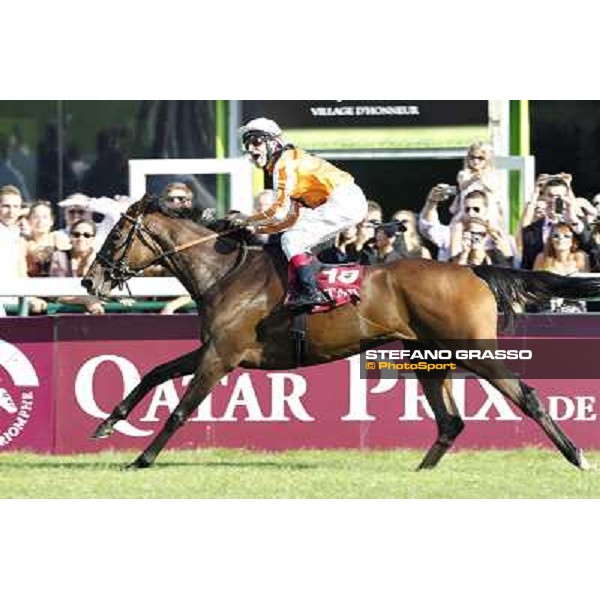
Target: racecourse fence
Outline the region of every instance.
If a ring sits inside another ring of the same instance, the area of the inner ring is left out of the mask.
[[[81,278],[24,278],[7,282],[0,282],[0,303],[3,298],[18,299],[17,303],[10,301],[5,303],[7,314],[28,315],[28,297],[57,298],[63,296],[86,297],[90,294],[81,284]],[[166,299],[186,295],[188,293],[184,287],[175,277],[135,277],[128,282],[128,288],[111,290],[110,296],[116,299],[129,298],[162,298]],[[118,302],[109,302],[105,307],[106,312],[135,312],[158,311],[165,305],[164,301],[147,300],[135,302],[131,307]],[[50,302],[48,309],[48,314],[54,314],[60,312],[78,312],[84,310],[72,305],[62,305],[56,302]]]

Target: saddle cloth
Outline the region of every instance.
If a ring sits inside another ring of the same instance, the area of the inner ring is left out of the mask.
[[[358,303],[360,300],[360,289],[362,284],[362,280],[364,267],[357,263],[351,263],[347,264],[317,264],[317,270],[315,275],[318,286],[332,299],[331,303],[313,307],[311,311],[313,313],[330,311],[334,308],[350,303]]]

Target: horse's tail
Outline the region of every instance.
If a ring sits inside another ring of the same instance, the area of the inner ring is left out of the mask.
[[[600,296],[600,277],[568,277],[541,271],[531,271],[486,265],[471,267],[475,274],[486,282],[496,299],[499,311],[504,313],[506,326],[512,328],[516,313],[515,306],[523,307],[526,303],[544,301],[556,297],[568,299],[580,299]]]

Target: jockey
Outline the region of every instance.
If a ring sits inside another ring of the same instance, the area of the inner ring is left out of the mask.
[[[311,249],[322,241],[363,220],[367,212],[367,202],[362,191],[354,182],[353,177],[322,159],[284,142],[281,129],[274,121],[264,118],[256,118],[239,129],[241,145],[256,166],[264,170],[273,177],[273,186],[276,196],[274,203],[267,209],[248,217],[244,223],[253,227],[259,233],[273,233],[284,231],[281,240],[282,248],[289,262],[290,285],[295,278],[296,285],[291,285],[287,305],[294,309],[310,307],[329,302],[328,297],[317,285],[313,271]]]

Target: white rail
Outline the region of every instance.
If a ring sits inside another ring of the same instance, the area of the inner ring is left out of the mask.
[[[43,297],[50,297],[69,296],[84,297],[90,294],[82,287],[80,278],[23,278],[6,281],[0,281],[0,302],[2,297],[26,297],[30,296]],[[183,286],[176,278],[168,277],[137,277],[128,281],[133,297],[175,297],[188,294]],[[120,297],[129,295],[127,291],[115,289],[111,292],[111,296]]]

